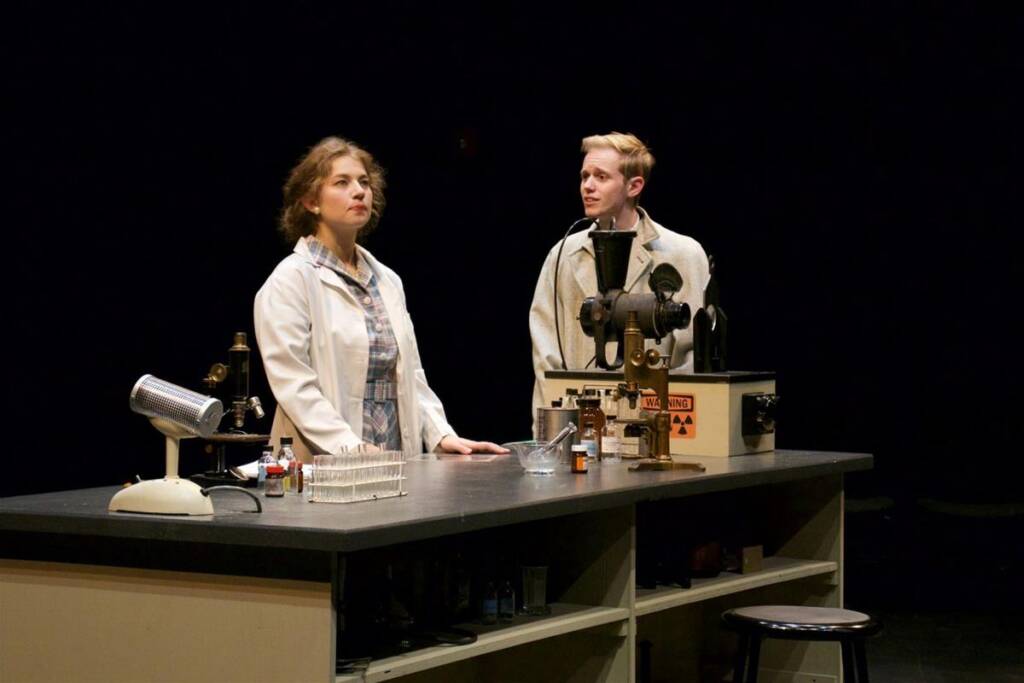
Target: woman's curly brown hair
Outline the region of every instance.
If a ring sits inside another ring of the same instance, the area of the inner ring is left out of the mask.
[[[386,185],[383,168],[379,166],[371,154],[352,142],[332,135],[322,140],[312,147],[291,171],[283,188],[284,202],[279,221],[279,229],[290,243],[302,237],[315,234],[319,219],[304,206],[304,200],[318,196],[322,183],[330,176],[334,159],[344,156],[352,156],[363,164],[369,178],[369,184],[372,191],[372,201],[369,221],[359,232],[356,238],[360,241],[376,228],[385,206],[384,189]]]

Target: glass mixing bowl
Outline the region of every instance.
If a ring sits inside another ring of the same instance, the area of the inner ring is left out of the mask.
[[[569,466],[561,460],[561,449],[557,447],[545,453],[542,448],[547,445],[547,441],[528,440],[502,444],[516,455],[520,464],[528,474],[552,474],[559,469],[565,469]]]

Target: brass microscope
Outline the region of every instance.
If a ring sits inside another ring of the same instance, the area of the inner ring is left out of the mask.
[[[248,481],[238,469],[228,467],[227,449],[246,449],[266,444],[269,440],[269,435],[245,431],[248,415],[259,421],[266,417],[259,396],[250,394],[250,350],[245,332],[236,332],[233,336],[233,344],[228,350],[228,363],[215,362],[201,382],[204,393],[220,400],[230,407],[228,412],[231,425],[225,432],[218,431],[203,438],[204,444],[203,449],[207,455],[215,455],[214,469],[189,477],[196,483],[207,486],[226,484],[237,484]]]
[[[690,324],[691,314],[688,304],[672,301],[671,297],[682,288],[682,279],[677,270],[668,264],[661,264],[651,272],[649,280],[650,293],[627,293],[623,291],[627,273],[631,245],[636,235],[635,231],[593,229],[589,234],[594,246],[599,296],[587,298],[582,304],[579,320],[585,334],[595,339],[595,359],[598,366],[606,371],[622,368],[625,381],[617,385],[619,394],[628,399],[630,408],[634,410],[643,390],[654,390],[659,408],[642,417],[621,421],[639,424],[647,434],[650,457],[638,460],[631,470],[668,470],[677,469],[704,471],[704,466],[699,463],[675,462],[670,455],[669,375],[668,360],[655,349],[645,349],[645,339],[652,338],[657,342],[677,329],[684,329]],[[605,349],[607,342],[619,342],[615,361],[608,362]]]

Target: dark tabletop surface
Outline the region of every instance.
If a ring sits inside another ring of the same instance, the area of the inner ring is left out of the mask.
[[[499,456],[490,461],[475,461],[466,456],[410,461],[406,466],[408,496],[348,504],[309,503],[305,496],[289,495],[281,499],[263,499],[263,514],[255,514],[253,501],[244,495],[229,493],[214,496],[214,517],[168,517],[107,512],[107,506],[116,486],[22,496],[0,499],[0,531],[174,541],[345,552],[636,503],[870,469],[873,457],[865,454],[781,450],[768,454],[721,458],[689,458],[704,463],[707,472],[629,472],[626,464],[594,465],[586,476],[560,472],[549,476],[525,475],[513,455]]]

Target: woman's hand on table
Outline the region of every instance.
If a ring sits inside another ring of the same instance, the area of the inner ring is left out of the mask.
[[[478,453],[491,453],[502,454],[509,453],[509,450],[502,447],[492,442],[482,441],[477,441],[449,435],[442,438],[437,448],[442,452],[463,454]]]

